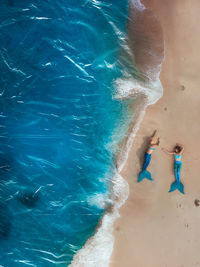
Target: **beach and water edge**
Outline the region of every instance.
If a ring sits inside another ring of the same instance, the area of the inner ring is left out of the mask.
[[[136,1],[130,1],[129,10],[129,21],[127,26],[128,36],[128,40],[126,44],[131,54],[134,66],[133,73],[125,73],[124,77],[118,79],[113,83],[116,89],[116,93],[114,97],[122,101],[128,99],[134,100],[130,106],[132,118],[125,136],[118,145],[115,161],[116,163],[116,172],[111,183],[110,194],[108,208],[98,226],[95,233],[86,243],[81,250],[76,253],[70,266],[109,266],[114,244],[113,227],[116,220],[119,216],[119,209],[125,202],[129,195],[129,186],[126,180],[121,174],[127,161],[129,153],[140,125],[144,117],[147,107],[157,102],[163,96],[163,89],[159,77],[164,56],[164,38],[161,26],[157,17],[152,10],[148,8],[138,0]]]
[[[165,56],[160,77],[164,90],[164,95],[156,104],[148,107],[137,134],[125,165],[121,173],[129,184],[130,194],[125,204],[120,210],[120,218],[115,222],[114,231],[115,243],[110,266],[158,267],[162,266],[171,267],[182,266],[187,267],[200,266],[199,248],[200,244],[199,236],[200,232],[199,225],[200,216],[199,209],[195,204],[195,200],[200,198],[199,181],[199,154],[200,144],[198,140],[200,129],[198,122],[200,113],[199,102],[199,86],[200,80],[198,72],[200,65],[200,58],[198,50],[200,44],[198,14],[200,7],[199,1],[160,1],[144,1],[145,5],[155,13],[161,23],[165,40]],[[161,152],[161,147],[172,149],[176,142],[182,143],[185,147],[181,177],[185,187],[185,196],[176,191],[169,194],[168,191],[174,179],[173,166],[173,158]],[[142,165],[143,157],[149,136],[157,128],[161,141],[160,147],[153,155],[149,169],[154,179],[153,183],[147,180],[137,184],[137,177]]]
[[[150,47],[159,41],[159,47],[155,47],[157,54],[145,59],[149,61],[149,65],[154,64],[159,67],[157,71],[158,76],[163,58],[164,61],[160,77],[164,90],[164,96],[154,105],[150,106],[147,104],[154,104],[162,95],[162,90],[159,86],[159,93],[152,103],[146,103],[147,96],[140,93],[142,110],[138,113],[137,118],[130,127],[130,133],[122,145],[122,154],[118,156],[117,166],[119,171],[114,182],[118,196],[114,210],[103,217],[102,223],[97,230],[97,232],[87,243],[75,259],[79,260],[79,264],[72,266],[120,266],[151,267],[200,266],[200,259],[198,251],[200,243],[198,237],[200,233],[198,225],[200,217],[198,208],[194,203],[196,199],[200,198],[200,192],[198,187],[199,159],[198,153],[200,146],[198,139],[200,128],[197,122],[200,113],[198,85],[200,81],[198,74],[199,62],[198,48],[200,44],[198,14],[200,3],[194,0],[190,1],[156,1],[135,1],[141,12],[144,4],[147,12],[147,22],[153,11],[157,25],[157,31],[159,38],[156,40],[148,34],[152,24],[148,24],[146,40],[150,41]],[[173,168],[173,159],[162,152],[160,148],[153,154],[152,162],[149,168],[154,178],[154,182],[144,181],[138,185],[137,177],[142,165],[143,157],[149,137],[156,128],[161,138],[161,147],[172,149],[176,142],[184,143],[185,151],[183,161],[182,180],[185,186],[185,193],[184,197],[178,192],[168,193],[169,188],[174,179]],[[141,71],[145,73],[146,69],[141,69],[148,61],[143,62],[142,50],[138,55],[142,57],[136,60]],[[134,94],[130,89],[129,85],[130,79],[123,83],[119,82],[119,87],[128,86],[128,91]],[[164,50],[164,42],[165,44],[165,58],[161,56]],[[114,222],[114,237],[111,233]],[[139,37],[138,47],[143,39]],[[141,16],[139,23],[146,18]],[[153,62],[156,57],[161,61]],[[137,35],[133,30],[132,36]],[[135,86],[139,89],[144,86]]]

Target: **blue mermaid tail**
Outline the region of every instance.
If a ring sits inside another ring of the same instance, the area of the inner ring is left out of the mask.
[[[151,176],[151,173],[146,170],[151,160],[151,154],[145,153],[144,158],[144,162],[142,170],[139,175],[138,183],[139,182],[140,182],[145,178],[152,181],[153,180]]]
[[[167,192],[172,192],[176,190],[179,190],[183,195],[184,193],[184,185],[179,181],[174,181],[176,182],[172,183],[170,190]]]
[[[174,169],[175,173],[176,181],[171,184],[171,187],[169,191],[167,192],[172,192],[176,190],[179,190],[183,195],[184,193],[184,186],[180,181],[180,172],[182,165],[181,161],[175,161],[174,165]]]
[[[140,182],[145,178],[152,181],[153,180],[151,176],[151,173],[146,170],[145,170],[141,172],[140,171],[138,182]]]

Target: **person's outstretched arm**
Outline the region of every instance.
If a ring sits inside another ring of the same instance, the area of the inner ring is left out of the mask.
[[[157,132],[157,130],[155,130],[152,135],[151,138],[154,138],[156,136]]]
[[[173,155],[175,154],[175,152],[171,152],[168,150],[164,148],[162,148],[163,151],[168,154]]]
[[[159,146],[160,144],[160,138],[158,137],[156,145]]]

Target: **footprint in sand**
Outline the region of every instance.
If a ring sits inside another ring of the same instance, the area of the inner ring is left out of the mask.
[[[116,231],[120,231],[120,227],[118,225],[116,228]]]
[[[185,86],[183,85],[181,85],[180,88],[183,92],[185,90]]]

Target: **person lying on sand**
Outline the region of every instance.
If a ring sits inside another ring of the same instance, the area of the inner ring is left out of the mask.
[[[166,149],[162,148],[163,151],[168,154],[173,155],[174,155],[174,169],[176,181],[172,183],[170,190],[167,192],[172,192],[176,190],[177,188],[183,195],[184,193],[184,187],[182,183],[180,181],[180,172],[182,165],[181,159],[183,151],[184,151],[184,147],[180,144],[177,143],[175,147],[174,146],[174,151],[171,152]]]
[[[151,173],[147,171],[147,167],[149,166],[151,159],[151,155],[152,153],[160,143],[160,139],[158,138],[157,137],[157,130],[155,130],[153,134],[150,138],[149,141],[149,145],[146,152],[145,153],[144,158],[144,162],[142,170],[139,175],[138,183],[139,182],[140,182],[145,178],[149,180],[153,180],[151,176]]]

